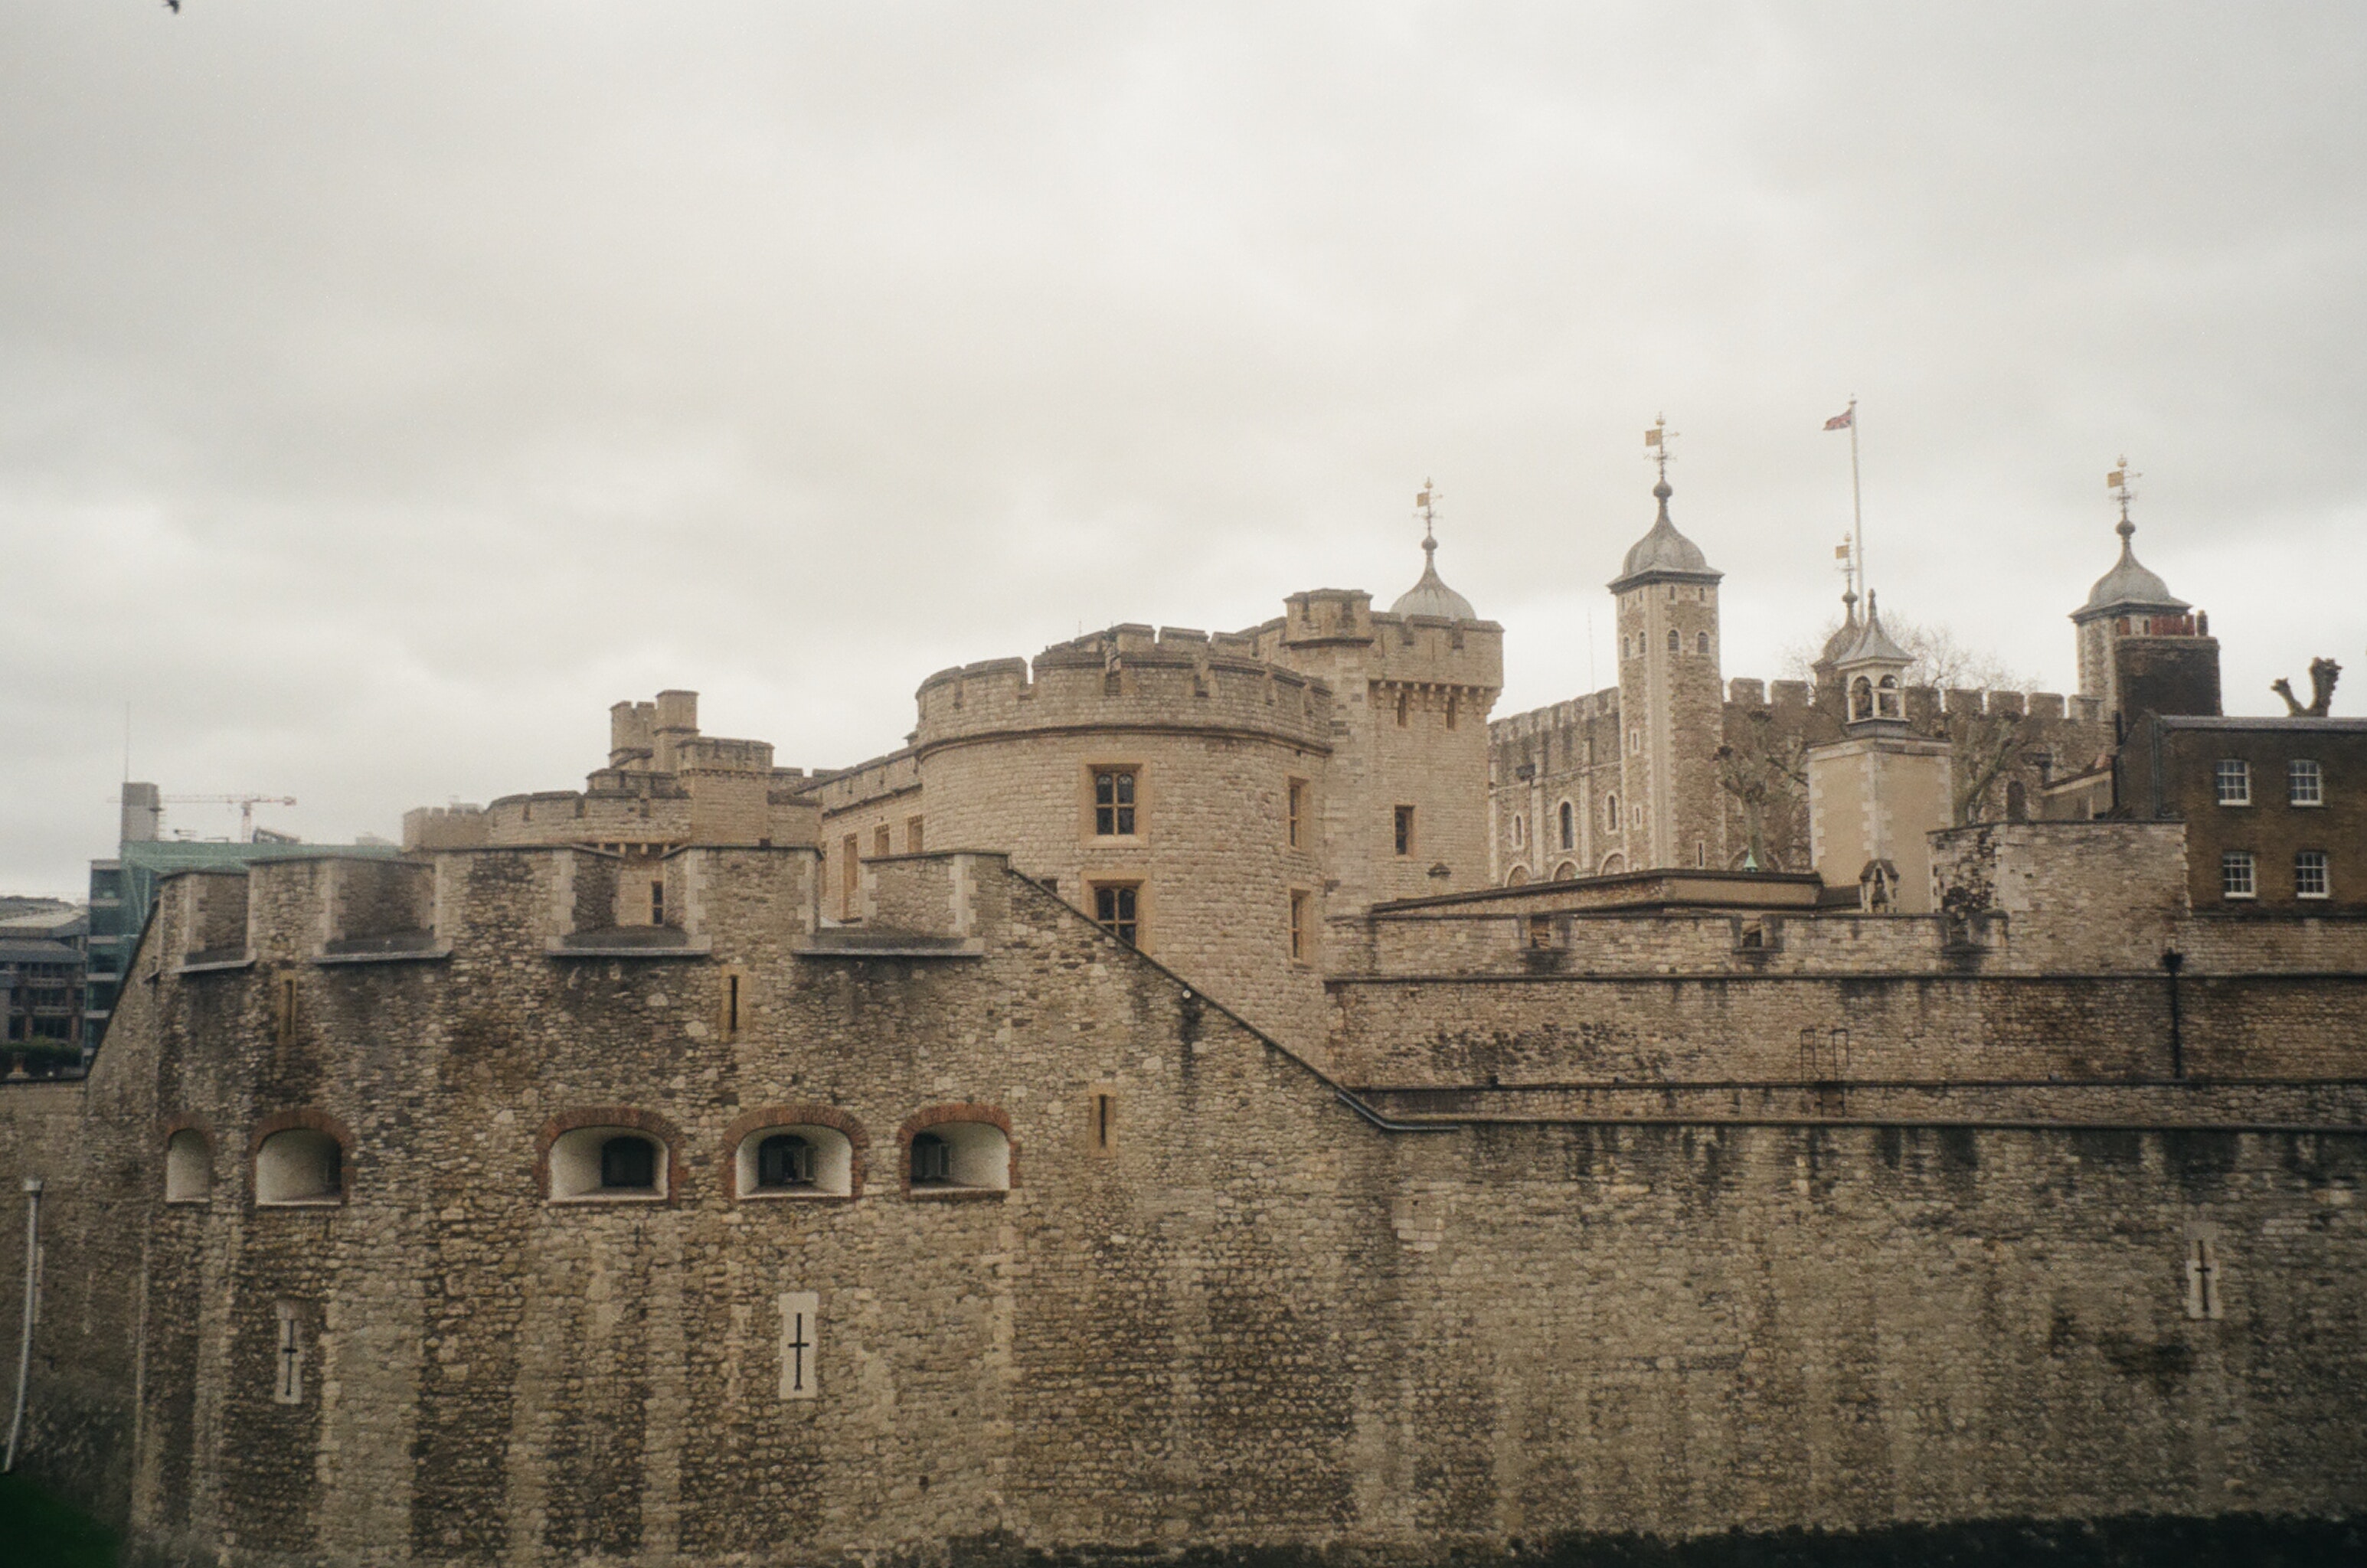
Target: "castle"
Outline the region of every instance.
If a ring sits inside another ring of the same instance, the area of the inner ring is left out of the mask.
[[[1132,626],[929,676],[905,747],[844,772],[776,768],[770,745],[702,736],[689,692],[612,709],[609,755],[584,787],[410,815],[402,859],[289,858],[167,882],[86,1081],[0,1086],[0,1175],[23,1178],[45,1242],[24,1461],[119,1517],[153,1556],[233,1563],[742,1562],[1290,1545],[1421,1560],[1572,1534],[2149,1512],[2355,1513],[2367,1497],[2367,1436],[2339,1415],[2367,1394],[2367,723],[2223,716],[2209,626],[2124,548],[2075,615],[2081,689],[2072,696],[1920,690],[1869,594],[1801,683],[1721,679],[1717,572],[1673,521],[1664,476],[1653,521],[1617,571],[1618,686],[1501,719],[1502,633],[1426,566],[1387,612],[1355,590],[1293,593],[1275,620],[1232,634]]]

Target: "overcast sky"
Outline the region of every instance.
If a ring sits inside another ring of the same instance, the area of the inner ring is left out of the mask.
[[[923,676],[1125,620],[1230,630],[1270,618],[1297,588],[1363,586],[1386,604],[1419,574],[1413,491],[1439,482],[1443,575],[1508,631],[1502,716],[1609,681],[1608,578],[1652,513],[1640,432],[1660,412],[1679,432],[1675,517],[1726,576],[1724,673],[1766,676],[1831,614],[1850,502],[1847,439],[1818,427],[1859,397],[1870,569],[1885,602],[2059,691],[2074,688],[2069,612],[2115,558],[2104,472],[2124,451],[2141,471],[2139,555],[2213,616],[2232,712],[2282,711],[2265,683],[2327,653],[2354,668],[2335,711],[2367,702],[2367,11],[2353,6],[1238,6],[396,4],[20,0],[0,11],[0,891],[75,891],[112,842],[128,702],[133,775],[174,792],[295,795],[263,820],[318,840],[396,832],[405,807],[573,785],[604,758],[609,702],[695,687],[709,732],[772,739],[784,765],[842,766],[900,744]],[[170,825],[222,835],[235,814],[190,805]]]

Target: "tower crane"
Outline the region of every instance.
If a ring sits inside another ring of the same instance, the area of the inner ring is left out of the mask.
[[[223,794],[220,795],[174,795],[160,796],[162,804],[207,804],[237,806],[241,811],[240,842],[253,842],[255,838],[254,811],[256,805],[274,805],[292,807],[298,804],[296,797],[284,797],[250,794]]]

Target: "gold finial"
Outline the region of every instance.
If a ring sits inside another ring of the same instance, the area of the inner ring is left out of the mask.
[[[1665,482],[1667,463],[1670,459],[1670,444],[1680,433],[1667,429],[1665,415],[1656,416],[1655,423],[1645,432],[1645,443],[1648,454],[1657,464],[1660,481]]]
[[[2144,477],[2128,467],[2128,461],[2124,455],[2117,458],[2117,466],[2107,474],[2107,485],[2114,493],[2120,505],[2121,520],[2115,530],[2125,541],[2133,536],[2135,530],[2130,516],[2130,502],[2133,497],[2132,481]]]
[[[1436,544],[1434,534],[1434,502],[1441,493],[1431,479],[1426,478],[1416,498],[1417,513],[1425,524],[1425,535],[1422,546],[1428,558],[1433,559]]]

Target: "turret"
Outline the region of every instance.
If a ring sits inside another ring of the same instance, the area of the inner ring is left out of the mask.
[[[1842,737],[1807,750],[1811,852],[1815,868],[1829,888],[1856,886],[1859,907],[1869,913],[1925,913],[1934,908],[1929,834],[1953,822],[1953,749],[1949,740],[1916,735],[1906,719],[1904,676],[1913,659],[1881,626],[1875,594],[1868,590],[1865,616],[1842,646],[1828,645],[1827,660],[1844,695]]]
[[[1873,592],[1868,591],[1866,618],[1848,645],[1831,658],[1832,668],[1847,697],[1842,717],[1845,731],[1853,734],[1892,730],[1905,734],[1904,676],[1914,657],[1897,645],[1881,626]]]
[[[1653,525],[1626,553],[1620,575],[1608,585],[1616,599],[1624,821],[1613,843],[1623,844],[1621,869],[1726,864],[1725,823],[1714,758],[1723,738],[1723,688],[1719,660],[1718,572],[1710,567],[1703,551],[1675,527],[1670,515],[1664,428],[1657,427],[1647,437],[1660,457],[1659,477],[1652,491],[1659,506]]]
[[[1437,571],[1433,488],[1426,483],[1416,500],[1426,561],[1418,581],[1385,612],[1375,612],[1362,592],[1323,590],[1289,596],[1284,620],[1258,631],[1267,656],[1329,685],[1335,695],[1321,806],[1328,908],[1335,915],[1387,900],[1473,890],[1489,886],[1488,716],[1501,685],[1501,626],[1478,617],[1469,601],[1446,585]]]
[[[2115,649],[2121,639],[2131,637],[2208,638],[2208,617],[2171,593],[2163,579],[2136,560],[2133,548],[2134,524],[2130,516],[2131,481],[2140,477],[2123,462],[2107,478],[2119,503],[2120,518],[2115,529],[2121,540],[2121,555],[2112,570],[2095,582],[2086,603],[2069,617],[2075,622],[2080,694],[2096,699],[2104,714],[2121,713],[2124,707]],[[2207,650],[2193,649],[2190,657],[2172,660],[2181,664],[2207,661],[2214,710],[2216,693],[2216,643]]]

